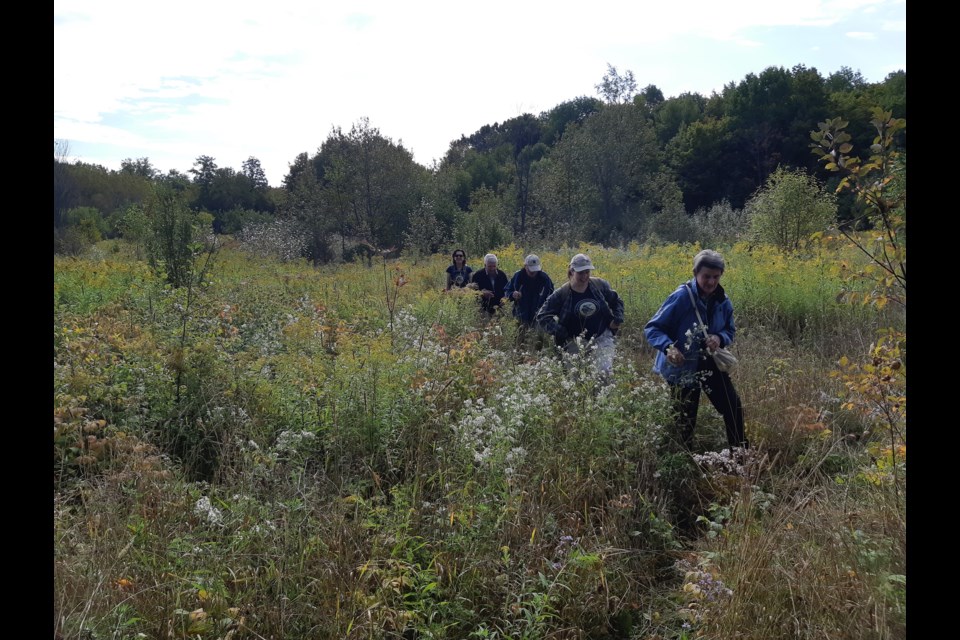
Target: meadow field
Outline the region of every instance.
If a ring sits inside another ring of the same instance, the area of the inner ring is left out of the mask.
[[[232,242],[197,260],[191,285],[174,289],[121,241],[102,242],[81,257],[54,257],[54,624],[56,637],[86,639],[485,638],[758,639],[892,639],[906,636],[906,369],[904,308],[862,303],[870,285],[847,278],[863,266],[855,249],[826,238],[803,253],[784,253],[766,246],[717,247],[728,261],[722,283],[734,305],[740,366],[732,376],[745,405],[749,457],[730,458],[720,415],[703,399],[692,455],[676,443],[666,386],[651,370],[654,355],[643,339],[642,327],[676,285],[689,278],[696,246],[567,247],[557,252],[511,246],[495,249],[508,276],[535,250],[557,286],[564,281],[570,255],[586,251],[627,305],[611,384],[602,385],[587,361],[518,345],[511,317],[482,321],[472,291],[442,291],[449,255],[315,267],[254,256]]]

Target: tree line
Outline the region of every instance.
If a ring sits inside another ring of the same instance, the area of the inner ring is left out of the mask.
[[[900,70],[873,84],[846,66],[824,78],[814,67],[770,67],[709,95],[688,92],[668,99],[654,84],[638,89],[633,73],[609,65],[593,97],[580,95],[537,115],[528,113],[483,127],[451,143],[444,157],[429,168],[415,162],[411,152],[362,118],[347,131],[335,126],[314,154],[303,152],[291,161],[281,186],[270,187],[257,157],[249,156],[239,171],[217,165],[215,158],[201,154],[187,173],[158,171],[147,158],[125,159],[118,170],[67,160],[67,142],[54,141],[54,251],[70,252],[102,237],[137,237],[149,222],[150,203],[177,201],[179,206],[216,233],[237,235],[252,242],[294,245],[296,253],[319,263],[398,249],[412,254],[437,252],[457,243],[473,253],[514,240],[553,243],[584,240],[612,244],[651,239],[690,240],[691,223],[718,225],[734,221],[762,188],[799,174],[811,177],[811,188],[831,195],[840,178],[823,167],[810,149],[811,130],[830,118],[844,119],[853,148],[868,150],[876,134],[869,122],[876,106],[899,118],[906,118],[906,73]],[[855,199],[841,195],[832,214],[842,221],[858,218]],[[905,150],[905,133],[897,143]]]

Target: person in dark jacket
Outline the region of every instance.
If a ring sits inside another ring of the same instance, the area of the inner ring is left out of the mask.
[[[568,271],[568,281],[550,295],[536,315],[536,321],[543,330],[554,336],[557,345],[569,353],[578,353],[582,348],[591,347],[594,361],[602,376],[607,377],[612,373],[615,345],[615,335],[624,321],[624,302],[606,280],[591,276],[594,266],[588,255],[578,254],[572,258]]]
[[[514,273],[504,292],[505,298],[513,302],[513,316],[519,321],[519,327],[517,339],[518,344],[524,343],[531,329],[536,329],[535,320],[536,314],[548,297],[555,290],[551,279],[542,269],[540,258],[533,254],[529,254],[524,261],[524,267]],[[542,348],[541,333],[534,345],[536,349]]]
[[[447,277],[445,290],[449,290],[454,287],[464,288],[469,284],[473,269],[466,264],[465,251],[462,249],[453,250],[452,257],[452,264],[446,268],[446,273]]]
[[[541,260],[538,256],[531,254],[525,258],[523,268],[515,272],[505,289],[504,293],[506,298],[513,301],[513,316],[526,326],[533,325],[537,312],[555,288],[548,274],[542,270]]]
[[[498,268],[498,257],[491,253],[484,256],[484,269],[473,273],[471,287],[480,291],[481,295],[480,301],[482,310],[487,314],[491,316],[501,308],[504,301],[504,292],[508,282],[506,274]]]
[[[678,418],[677,423],[684,446],[690,448],[696,423],[701,391],[706,389],[709,400],[723,417],[729,447],[747,448],[742,404],[728,373],[719,370],[709,353],[732,343],[735,335],[732,304],[719,282],[725,268],[725,261],[718,252],[707,249],[696,254],[693,263],[693,278],[679,286],[666,300],[644,328],[645,337],[657,353],[654,368],[671,387]],[[706,327],[706,338],[700,327],[694,303]]]

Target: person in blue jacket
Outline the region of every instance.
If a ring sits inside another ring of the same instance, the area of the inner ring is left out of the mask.
[[[529,329],[535,327],[535,319],[537,312],[555,288],[551,279],[542,269],[540,258],[533,254],[529,254],[525,259],[523,268],[515,272],[504,290],[504,297],[513,302],[512,314],[520,324],[518,339],[519,343],[523,341]]]
[[[729,446],[747,448],[742,404],[728,373],[719,370],[709,353],[734,341],[735,331],[732,304],[719,281],[725,269],[725,261],[717,251],[706,249],[696,254],[693,263],[693,278],[679,286],[666,300],[644,328],[646,340],[657,352],[654,370],[663,377],[672,389],[681,439],[687,448],[691,446],[698,412],[701,390],[706,390],[710,401],[723,418]],[[708,329],[706,338],[700,328],[691,294]]]
[[[513,301],[513,316],[520,325],[517,331],[517,343],[521,344],[526,341],[528,335],[535,335],[533,347],[539,350],[543,347],[543,333],[537,331],[536,320],[537,312],[553,291],[553,282],[541,266],[539,257],[531,253],[523,261],[523,268],[513,274],[503,291],[503,297]]]

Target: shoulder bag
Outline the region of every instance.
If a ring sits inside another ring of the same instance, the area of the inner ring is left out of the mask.
[[[712,352],[708,351],[714,360],[718,369],[723,372],[729,372],[735,369],[738,364],[736,356],[725,347],[721,347]],[[706,326],[701,318],[695,298],[689,285],[685,285],[705,339],[708,335]]]

